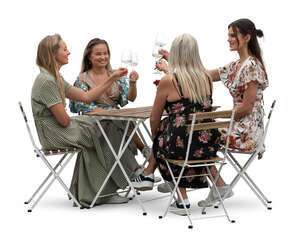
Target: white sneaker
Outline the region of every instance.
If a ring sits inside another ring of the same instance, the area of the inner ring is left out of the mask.
[[[210,207],[214,205],[219,201],[220,201],[216,190],[213,188],[211,188],[210,193],[209,191],[208,197],[204,200],[199,201],[198,204],[199,207]],[[233,196],[234,194],[229,185],[225,185],[227,186],[217,187],[220,194],[223,200],[224,200]],[[225,198],[225,195],[227,192],[228,191],[230,192],[228,193]]]
[[[117,194],[107,197],[107,201],[106,199],[103,204],[117,204],[128,203],[129,199],[130,198],[120,196],[119,194]]]
[[[135,175],[134,178],[136,178],[141,174],[142,174],[145,168],[142,167],[140,168],[135,171]],[[160,177],[154,176],[154,183],[157,183],[161,181],[162,179]]]
[[[157,188],[158,191],[162,193],[165,193],[172,192],[175,186],[174,185],[172,182],[164,182],[166,183],[159,184]]]
[[[141,174],[133,180],[132,181],[133,187],[138,190],[144,191],[148,190],[152,190],[153,189],[154,181],[154,176],[152,173],[147,176],[145,176],[142,174]]]

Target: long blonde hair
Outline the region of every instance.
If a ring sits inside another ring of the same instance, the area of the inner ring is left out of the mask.
[[[60,76],[58,65],[55,56],[59,48],[59,44],[62,39],[60,35],[59,34],[55,34],[53,35],[49,35],[42,39],[38,45],[37,56],[36,62],[38,66],[45,68],[46,70],[56,78],[57,83],[59,87],[60,93],[63,103],[65,103],[64,83],[63,82],[61,75]]]
[[[183,91],[188,94],[188,98],[194,103],[198,102],[202,103],[208,100],[212,93],[212,80],[208,72],[204,67],[200,58],[198,46],[197,42],[195,38],[189,34],[182,34],[176,38],[173,42],[170,50],[169,59],[169,72],[171,77],[174,78],[174,74],[176,74],[181,84]]]

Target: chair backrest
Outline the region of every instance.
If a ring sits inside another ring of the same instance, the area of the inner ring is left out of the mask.
[[[190,114],[189,116],[189,120],[193,120],[191,124],[187,124],[187,132],[189,132],[188,148],[187,153],[189,153],[189,148],[191,143],[193,130],[194,131],[201,130],[205,130],[221,128],[228,128],[227,135],[228,136],[230,136],[235,112],[234,110],[227,110],[223,111],[203,112],[202,112]],[[229,143],[229,138],[227,138],[224,152],[227,153],[227,151]],[[196,123],[196,119],[200,121],[205,119],[209,119],[212,121],[207,121],[203,123]],[[227,121],[223,121],[219,120],[220,118],[225,119],[223,118],[230,119]]]
[[[35,151],[39,151],[39,149],[35,143],[34,139],[29,126],[27,117],[26,116],[24,109],[21,102],[19,102],[19,106],[25,122],[26,126],[31,142],[34,147]]]
[[[263,136],[262,136],[257,148],[256,151],[259,153],[263,147],[263,146],[265,142],[266,135],[268,131],[270,121],[272,114],[273,111],[276,103],[276,101],[275,99],[272,103],[267,119],[267,122],[264,129],[264,133]]]

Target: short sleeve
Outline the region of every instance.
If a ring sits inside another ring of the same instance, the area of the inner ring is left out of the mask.
[[[267,86],[268,88],[268,81],[266,77],[265,71],[264,71],[263,67],[260,62],[259,62],[254,59],[250,60],[245,67],[244,71],[243,69],[244,75],[245,86],[247,89],[247,84],[251,82],[257,82],[263,91]]]
[[[65,94],[71,87],[71,86],[67,81],[66,82],[64,78],[62,78],[64,85],[65,89],[64,87]]]
[[[124,106],[128,104],[128,91],[129,87],[128,83],[124,77],[121,77],[118,81],[120,93],[119,103],[117,103],[121,106]]]
[[[59,88],[56,82],[51,80],[46,80],[41,87],[40,91],[40,98],[41,102],[49,108],[57,104],[62,102],[62,99],[60,93]]]
[[[220,78],[220,80],[224,83],[225,87],[226,85],[227,87],[230,80],[230,75],[232,72],[234,62],[232,62],[222,67],[219,67],[218,70]]]

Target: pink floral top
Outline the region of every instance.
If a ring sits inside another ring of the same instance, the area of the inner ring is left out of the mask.
[[[251,114],[246,116],[242,118],[237,122],[234,123],[230,140],[230,148],[238,149],[240,151],[251,151],[255,149],[258,143],[259,138],[263,135],[264,127],[263,119],[264,115],[263,102],[263,90],[268,86],[268,82],[264,68],[260,61],[254,57],[251,56],[246,63],[242,68],[238,77],[237,68],[239,61],[232,62],[225,66],[218,69],[221,80],[228,89],[233,98],[234,107],[239,105],[242,103],[245,90],[248,88],[248,84],[253,81],[258,83],[257,99],[255,103]]]

